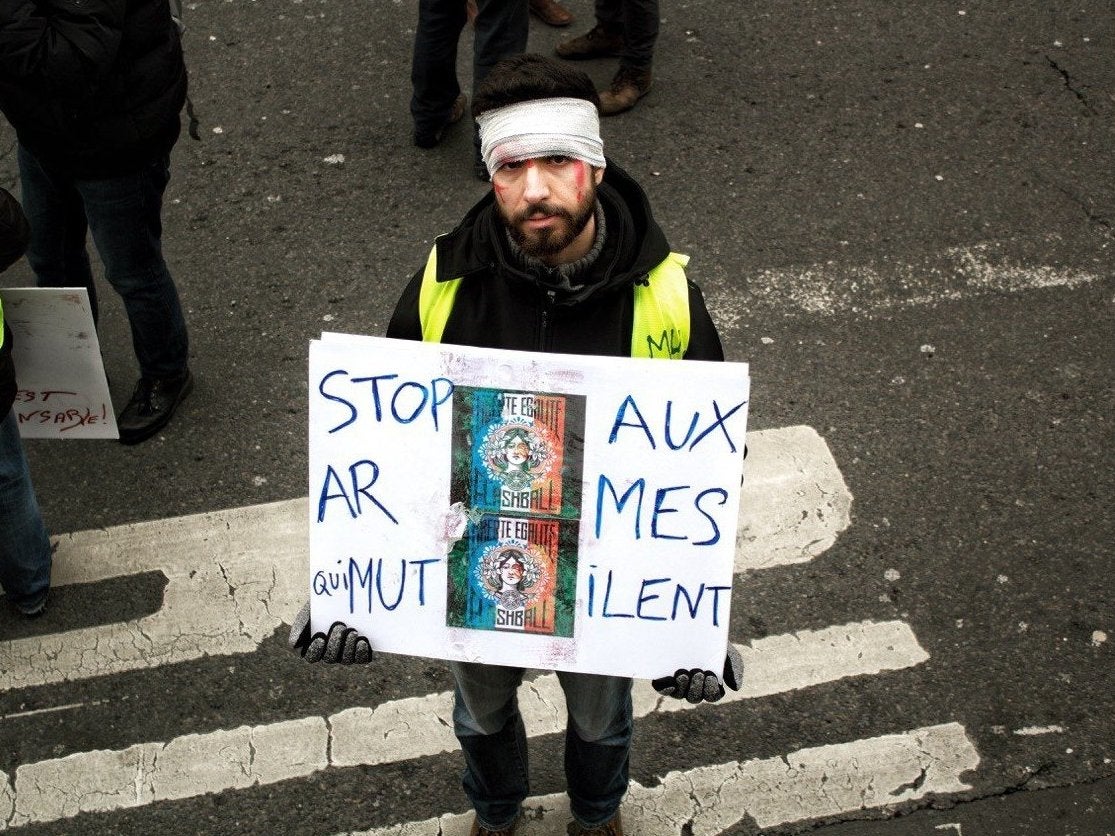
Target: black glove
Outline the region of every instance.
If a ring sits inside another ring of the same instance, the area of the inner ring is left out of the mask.
[[[310,604],[308,600],[293,621],[288,640],[288,646],[293,652],[297,652],[308,662],[313,663],[320,660],[326,663],[355,664],[366,664],[372,662],[372,649],[369,641],[356,630],[339,621],[333,623],[327,634],[320,632],[310,635]]]
[[[679,669],[671,676],[660,677],[652,681],[653,686],[660,694],[686,700],[694,705],[703,701],[716,702],[725,695],[724,683],[733,690],[738,691],[742,685],[744,665],[738,650],[729,642],[722,676],[723,682],[712,671],[695,669]]]

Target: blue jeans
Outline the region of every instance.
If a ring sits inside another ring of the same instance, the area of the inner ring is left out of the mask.
[[[411,111],[416,132],[432,134],[443,127],[461,90],[456,73],[458,43],[467,20],[465,0],[419,0],[419,14],[413,50]],[[529,31],[529,8],[527,0],[477,0],[477,15],[474,24],[473,77],[474,90],[500,59],[526,51]]]
[[[162,254],[161,200],[169,179],[169,161],[164,156],[133,173],[97,180],[76,179],[45,165],[21,146],[18,151],[23,206],[32,230],[27,257],[41,287],[86,287],[96,320],[97,312],[96,292],[85,243],[89,229],[105,270],[105,278],[122,297],[131,327],[133,346],[142,377],[171,378],[186,371],[188,359],[188,336],[178,294]]]
[[[527,739],[517,702],[517,690],[523,678],[524,669],[453,661],[450,666],[455,678],[454,730],[463,750],[466,764],[462,785],[483,826],[496,830],[507,827],[519,814],[522,802],[529,794]],[[613,818],[628,787],[629,757],[633,726],[632,679],[558,671],[558,677],[566,698],[568,717],[565,740],[564,767],[573,816],[585,827],[597,826]]]
[[[9,599],[22,611],[31,612],[37,610],[46,598],[50,582],[51,548],[33,488],[19,433],[15,411],[11,410],[0,422],[0,533],[0,584]]]
[[[595,0],[595,15],[598,23],[609,33],[619,33],[624,36],[625,48],[620,58],[620,65],[641,70],[649,70],[652,66],[654,49],[659,30],[659,0]]]

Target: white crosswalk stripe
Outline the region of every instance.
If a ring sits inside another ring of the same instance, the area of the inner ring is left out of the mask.
[[[82,583],[158,570],[168,577],[163,604],[155,614],[128,622],[0,643],[0,690],[83,679],[210,656],[253,652],[306,597],[306,499],[69,535],[60,539],[55,584]],[[0,773],[0,829],[67,819],[84,812],[108,812],[307,777],[323,770],[387,764],[454,751],[450,691],[273,723],[219,730],[19,765],[11,776]],[[779,758],[714,765],[665,776],[657,787],[632,786],[624,807],[631,834],[659,834],[688,825],[694,834],[715,834],[748,816],[760,823],[781,823],[964,789],[959,776],[979,761],[961,726],[946,724],[832,746],[804,749]],[[749,454],[738,537],[736,569],[741,573],[811,560],[829,548],[849,523],[852,498],[822,437],[806,426],[749,433]],[[744,700],[920,665],[929,658],[906,623],[867,621],[762,638],[739,648],[747,669],[743,690],[727,694],[726,701]],[[546,673],[524,684],[519,697],[530,736],[558,733],[565,727],[564,700],[555,675]],[[462,814],[404,823],[367,833],[424,836],[466,834],[470,817]],[[532,818],[523,832],[540,836],[568,813],[564,795],[531,799]],[[635,691],[635,716],[717,708],[663,699],[642,682]],[[83,704],[71,703],[38,711],[80,710]]]
[[[824,816],[882,807],[935,794],[960,792],[970,788],[961,779],[962,772],[978,767],[979,757],[960,724],[951,723],[847,743],[798,750],[783,757],[715,765],[665,775],[657,786],[647,788],[633,781],[623,804],[624,831],[631,836],[660,836],[664,833],[690,833],[694,836],[713,836],[749,817],[763,828]],[[345,836],[468,836],[472,814],[457,814],[352,833]],[[558,831],[553,823],[568,821],[568,799],[563,793],[527,799],[527,818],[518,832],[524,836],[548,836]]]
[[[452,693],[448,692],[387,702],[374,707],[352,707],[336,714],[178,737],[166,742],[141,743],[118,751],[86,752],[18,767],[8,801],[10,826],[68,818],[83,812],[108,811],[304,777],[322,769],[377,765],[454,751],[458,746],[452,732]],[[765,638],[739,648],[747,671],[743,689],[726,694],[725,701],[751,699],[855,676],[915,666],[929,657],[903,622],[862,623]],[[556,676],[548,673],[521,686],[520,705],[530,736],[561,732],[565,726],[564,698]],[[635,691],[635,716],[686,710],[716,711],[716,707],[663,698],[642,682]],[[0,815],[5,811],[0,795]]]

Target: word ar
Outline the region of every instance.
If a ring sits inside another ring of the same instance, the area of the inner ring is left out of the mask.
[[[678,440],[678,432],[673,423],[673,401],[667,401],[662,422],[662,435],[666,446],[673,450],[685,449],[691,451],[701,442],[715,431],[720,430],[716,437],[723,436],[731,452],[735,453],[737,448],[727,425],[728,420],[749,402],[744,400],[723,413],[717,400],[712,401],[713,420],[698,431],[701,421],[701,411],[693,412],[683,436]],[[619,407],[610,433],[609,445],[617,442],[621,428],[627,428],[643,433],[651,449],[657,449],[657,438],[632,395],[627,395]]]
[[[362,497],[380,511],[392,522],[398,526],[398,519],[369,490],[379,478],[380,468],[373,460],[359,460],[348,467],[349,483],[345,483],[331,464],[327,465],[319,497],[317,522],[324,523],[328,501],[342,499],[351,518],[356,519],[364,512]],[[351,492],[347,489],[351,485]]]

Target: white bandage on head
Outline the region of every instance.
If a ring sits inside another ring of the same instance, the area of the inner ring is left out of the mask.
[[[601,168],[605,166],[597,109],[591,101],[575,98],[549,98],[512,104],[482,113],[477,119],[481,143],[481,154],[490,175],[504,165],[528,159],[556,155],[568,156]]]

